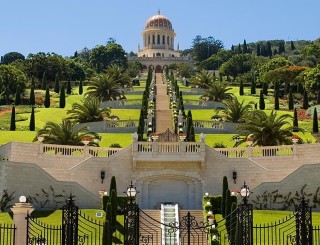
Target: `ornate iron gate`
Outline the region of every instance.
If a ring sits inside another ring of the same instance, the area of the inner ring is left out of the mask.
[[[16,228],[14,224],[1,224],[0,222],[0,245],[15,245],[15,236]]]

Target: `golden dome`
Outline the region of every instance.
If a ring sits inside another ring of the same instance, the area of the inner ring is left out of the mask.
[[[158,11],[158,14],[153,16],[147,20],[146,24],[145,29],[150,29],[157,28],[173,30],[171,22],[168,18],[162,15],[160,15],[160,11]]]

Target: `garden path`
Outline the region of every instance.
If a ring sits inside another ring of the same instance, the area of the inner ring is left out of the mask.
[[[163,83],[162,73],[156,73],[156,85],[157,89],[156,98],[156,109],[155,113],[156,119],[156,133],[161,133],[165,132],[168,128],[172,131],[172,116],[171,111],[169,108],[169,101],[167,93],[167,85]]]

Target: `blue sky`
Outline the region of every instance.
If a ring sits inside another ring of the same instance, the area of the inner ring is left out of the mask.
[[[137,50],[138,43],[142,44],[141,32],[147,19],[156,13],[159,7],[162,14],[170,19],[177,34],[175,44],[180,43],[180,49],[190,48],[193,39],[197,34],[206,37],[211,36],[222,41],[227,49],[233,44],[242,43],[245,38],[247,43],[261,40],[274,39],[295,40],[313,40],[320,37],[320,0],[306,0],[302,1],[292,0],[271,0],[267,1],[253,0],[242,1],[230,0],[200,0],[196,1],[182,0],[89,0],[57,0],[53,1],[37,0],[0,0],[0,55],[13,51],[20,52],[25,55],[40,52],[53,52],[66,56],[73,55],[75,50],[80,50],[85,47],[92,48],[97,45],[106,43],[109,37],[115,38],[124,48],[128,52]]]

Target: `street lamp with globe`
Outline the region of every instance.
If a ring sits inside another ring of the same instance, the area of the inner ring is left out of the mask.
[[[248,203],[248,198],[250,194],[250,190],[245,181],[244,182],[243,186],[242,186],[240,191],[240,195],[242,198],[243,199],[243,203],[246,204]]]

